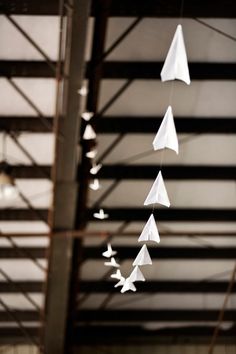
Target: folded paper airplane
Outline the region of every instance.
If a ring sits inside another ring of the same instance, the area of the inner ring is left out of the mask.
[[[101,187],[100,183],[98,179],[94,179],[94,181],[93,182],[89,184],[89,188],[95,191],[99,190]]]
[[[82,96],[86,96],[88,93],[88,88],[87,90],[86,86],[83,86],[78,90],[78,94]]]
[[[147,241],[153,241],[159,243],[160,241],[159,233],[157,228],[155,220],[153,215],[152,213],[144,227],[140,236],[138,240],[138,242]]]
[[[177,155],[179,150],[178,145],[178,140],[174,122],[172,110],[171,106],[169,106],[165,114],[161,124],[157,133],[153,141],[153,144],[154,150],[158,150],[166,148],[167,148],[174,150]]]
[[[152,264],[152,261],[147,248],[146,244],[144,244],[136,257],[133,263],[133,266],[140,266],[145,265]]]
[[[144,203],[144,205],[154,204],[158,203],[159,204],[164,205],[168,207],[170,206],[170,202],[168,196],[164,183],[161,171],[159,171],[159,172],[156,179],[153,184],[149,193]]]
[[[116,288],[120,286],[122,286],[122,288],[125,283],[125,278],[124,277],[120,277],[122,278],[118,281],[119,282],[115,284],[114,287]]]
[[[170,47],[162,69],[161,74],[161,79],[163,82],[166,81],[178,79],[184,82],[189,85],[191,81],[190,80],[186,51],[184,41],[182,27],[181,25],[178,25]]]
[[[105,214],[103,209],[100,209],[99,212],[93,214],[94,218],[100,219],[101,220],[106,219],[110,216],[107,214]]]
[[[88,124],[85,129],[83,136],[83,139],[86,140],[92,140],[96,138],[96,134],[94,130],[90,124]]]
[[[143,281],[145,281],[145,279],[141,271],[138,266],[136,266],[130,275],[129,278],[132,282]]]
[[[97,150],[95,149],[93,150],[92,150],[86,153],[86,157],[90,158],[91,159],[95,158],[97,154]]]
[[[121,290],[121,293],[123,293],[130,290],[134,292],[136,291],[136,288],[133,283],[130,279],[131,278],[127,278],[125,281],[123,286]]]
[[[85,121],[89,121],[94,115],[94,114],[95,113],[91,112],[85,111],[87,112],[83,112],[81,115],[81,116]]]
[[[111,274],[111,276],[110,277],[114,279],[118,279],[119,280],[123,278],[121,273],[120,269],[117,269],[116,273]]]
[[[112,250],[111,244],[109,242],[107,245],[107,251],[103,252],[102,255],[107,258],[111,258],[113,256],[117,254],[117,252]]]
[[[102,167],[102,164],[96,164],[98,165],[94,165],[90,170],[90,174],[95,175],[97,174]]]
[[[116,261],[114,257],[113,256],[110,260],[110,261],[104,263],[105,266],[109,266],[117,268],[121,267],[120,266]]]

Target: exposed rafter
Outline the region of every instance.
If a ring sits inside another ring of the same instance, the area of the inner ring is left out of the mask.
[[[172,0],[171,5],[165,1],[153,2],[153,0],[146,0],[144,4],[142,0],[137,0],[134,7],[133,0],[112,1],[112,8],[111,6],[110,16],[135,17],[139,16],[148,17],[180,17],[181,0]],[[230,0],[223,2],[219,0],[209,0],[206,2],[203,0],[196,2],[186,2],[184,5],[183,17],[206,17],[233,18],[235,14],[235,3]],[[10,14],[27,15],[58,15],[58,4],[57,0],[49,0],[46,2],[40,3],[35,0],[24,0],[24,7],[21,3],[14,0],[10,0],[6,2],[1,1],[0,6],[0,10],[2,13],[6,12]],[[94,0],[93,3],[92,15],[94,14],[96,7],[96,0]]]
[[[103,67],[102,78],[107,79],[155,79],[160,80],[160,73],[164,62],[145,62],[105,61]],[[55,75],[45,61],[10,61],[0,60],[0,76],[8,77],[49,78],[54,78]],[[198,63],[190,62],[189,65],[192,80],[236,80],[236,63],[216,63],[202,62]],[[93,63],[88,63],[86,75],[87,78],[91,77],[92,67]]]

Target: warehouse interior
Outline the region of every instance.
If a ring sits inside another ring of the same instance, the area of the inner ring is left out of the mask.
[[[232,0],[154,0],[46,0],[0,0],[0,353],[7,354],[43,353],[48,354],[132,353],[189,354],[236,354],[236,153],[236,3]],[[115,252],[123,276],[129,277],[133,261],[140,249],[138,238],[150,214],[154,214],[160,237],[160,244],[147,244],[153,264],[142,267],[145,282],[134,283],[138,291],[122,293],[111,276],[117,269],[105,266],[103,254],[109,242]],[[178,24],[182,25],[191,82],[190,86],[179,80],[161,82],[160,73]],[[172,106],[179,145],[179,155],[169,149],[154,152],[152,144],[168,105]],[[143,205],[148,192],[161,169],[171,204],[169,208],[158,205],[154,207]],[[90,124],[94,137],[85,140],[85,131]]]

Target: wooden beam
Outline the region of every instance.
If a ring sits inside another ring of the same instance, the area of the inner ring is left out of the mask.
[[[158,221],[179,221],[183,222],[192,221],[207,222],[205,221],[224,222],[236,222],[236,209],[230,208],[219,208],[215,209],[197,208],[193,208],[189,209],[185,208],[173,208],[169,209],[158,209]],[[150,215],[150,209],[138,208],[105,208],[109,215],[109,221],[146,221]],[[39,221],[40,219],[30,209],[0,209],[0,221]],[[93,213],[98,211],[95,209],[88,209],[87,215],[89,221],[103,222],[93,217]],[[44,209],[36,209],[36,211],[41,213],[46,221],[48,211]]]
[[[163,169],[165,176],[165,180],[216,180],[235,180],[236,176],[236,166],[221,166],[183,165],[164,165]],[[134,180],[152,179],[156,177],[157,169],[157,165],[103,165],[103,168],[98,173],[98,177],[101,179],[111,179]],[[30,165],[15,165],[11,167],[11,174],[17,179],[23,178],[24,179],[36,179],[45,178],[46,175],[50,175],[51,166],[47,165],[40,165],[37,167]],[[79,166],[79,171],[82,166]]]
[[[145,3],[141,0],[137,0],[134,4],[133,0],[121,0],[118,2],[113,0],[111,9],[110,16],[121,17],[137,17],[141,16],[146,17],[180,17],[181,0],[172,0],[171,3],[165,1],[153,2],[153,0],[146,0]],[[203,0],[199,0],[198,2],[186,2],[184,5],[183,17],[197,17],[216,18],[214,17],[223,18],[235,18],[235,3],[230,0],[226,0],[224,3],[219,0],[208,0],[207,2]],[[55,0],[49,0],[41,4],[36,0],[24,0],[24,5],[23,7],[20,1],[8,0],[0,3],[0,12],[4,13],[22,15],[58,15],[58,2]],[[94,15],[96,4],[96,0],[93,1],[92,15]]]
[[[178,221],[184,222],[191,221],[206,222],[210,221],[219,222],[236,222],[236,210],[229,208],[222,209],[192,208],[174,208],[166,209],[162,209],[158,209],[158,221]],[[106,208],[105,210],[109,215],[109,221],[147,221],[150,215],[151,209],[145,208]],[[100,220],[93,217],[93,215],[98,209],[88,209],[88,220],[93,221],[100,222]]]
[[[106,61],[103,65],[103,70],[101,74],[103,79],[127,79],[160,80],[160,73],[163,65],[162,61],[158,62],[124,61]],[[42,61],[22,61],[0,60],[0,76],[11,78],[12,77],[37,78],[55,78],[55,75],[46,62]],[[191,80],[236,80],[236,63],[225,63],[203,62],[189,62],[189,68],[191,76]],[[92,76],[93,66],[93,61],[87,64],[86,78],[90,78]]]
[[[138,116],[140,117],[120,116],[107,116],[103,117],[100,117],[99,122],[97,129],[98,133],[103,134],[109,134],[122,133],[129,134],[127,133],[140,134],[155,134],[162,121],[163,117],[146,117]],[[236,134],[236,117],[181,117],[175,116],[175,122],[177,133],[204,134]]]
[[[154,134],[161,123],[163,117],[139,117],[119,116],[121,117],[113,116],[112,117],[107,116],[103,117],[99,117],[99,123],[97,127],[98,134],[111,134],[122,133],[126,134],[130,133],[137,134]],[[187,117],[175,117],[175,122],[178,133],[214,134],[236,134],[236,117],[193,117],[195,118]],[[48,129],[45,126],[37,117],[8,117],[0,116],[0,129],[2,130],[19,132],[42,133],[49,133]],[[51,116],[46,118],[50,125],[52,124],[52,120]],[[139,124],[134,124],[137,120]]]

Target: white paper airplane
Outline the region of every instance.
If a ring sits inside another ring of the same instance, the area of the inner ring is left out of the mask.
[[[132,282],[141,281],[145,281],[145,279],[141,271],[138,266],[136,266],[130,275],[129,278]]]
[[[144,227],[140,236],[138,240],[138,242],[147,241],[153,241],[159,243],[160,241],[159,233],[157,228],[155,220],[153,215],[152,213]]]
[[[153,184],[146,199],[144,203],[144,205],[154,204],[158,203],[159,204],[164,205],[168,207],[170,206],[170,202],[168,196],[165,186],[161,171],[159,171],[159,172],[156,179]]]
[[[114,279],[118,279],[119,280],[123,278],[121,273],[120,270],[121,269],[117,269],[116,273],[111,274],[111,276],[110,277]]]
[[[166,81],[177,79],[184,81],[185,83],[189,85],[191,81],[190,80],[186,51],[183,37],[182,26],[178,25],[170,47],[163,66],[161,73],[161,79],[163,82]]]
[[[95,158],[97,154],[97,150],[95,149],[93,150],[92,150],[86,153],[86,157],[91,159]]]
[[[126,278],[123,286],[121,290],[121,293],[123,293],[130,290],[134,292],[136,291],[136,288],[133,283],[128,277],[127,280]]]
[[[163,119],[158,131],[153,141],[153,144],[154,150],[158,150],[166,148],[167,148],[174,150],[177,155],[179,151],[177,134],[176,131],[173,117],[172,108],[173,107],[169,106],[168,107]]]
[[[113,256],[117,254],[117,252],[112,250],[111,244],[109,242],[107,245],[107,251],[103,252],[102,255],[107,258],[111,258]]]
[[[118,283],[116,283],[114,287],[117,288],[117,287],[122,286],[125,284],[125,278],[123,277],[122,276]]]
[[[133,266],[140,266],[145,265],[152,264],[152,261],[147,248],[146,244],[144,244],[136,257],[133,263]]]
[[[104,263],[105,266],[109,266],[117,268],[121,267],[120,266],[116,261],[114,257],[113,256],[110,260],[110,261]]]
[[[100,183],[98,179],[94,179],[94,181],[93,182],[89,184],[89,188],[95,191],[99,190],[101,187]]]
[[[96,138],[96,134],[94,130],[90,124],[88,124],[85,129],[83,136],[83,139],[86,140],[92,140]]]
[[[105,214],[103,209],[100,209],[99,212],[93,214],[94,218],[100,219],[101,220],[106,219],[110,216],[107,214]]]
[[[98,165],[94,165],[90,170],[90,174],[95,175],[97,174],[102,167],[102,164],[96,164]]]
[[[94,114],[95,113],[91,112],[85,111],[87,112],[83,112],[81,115],[81,116],[85,121],[89,121],[94,115]]]
[[[86,96],[88,93],[88,91],[86,87],[84,86],[83,86],[77,91],[79,95],[80,94],[82,96]]]

